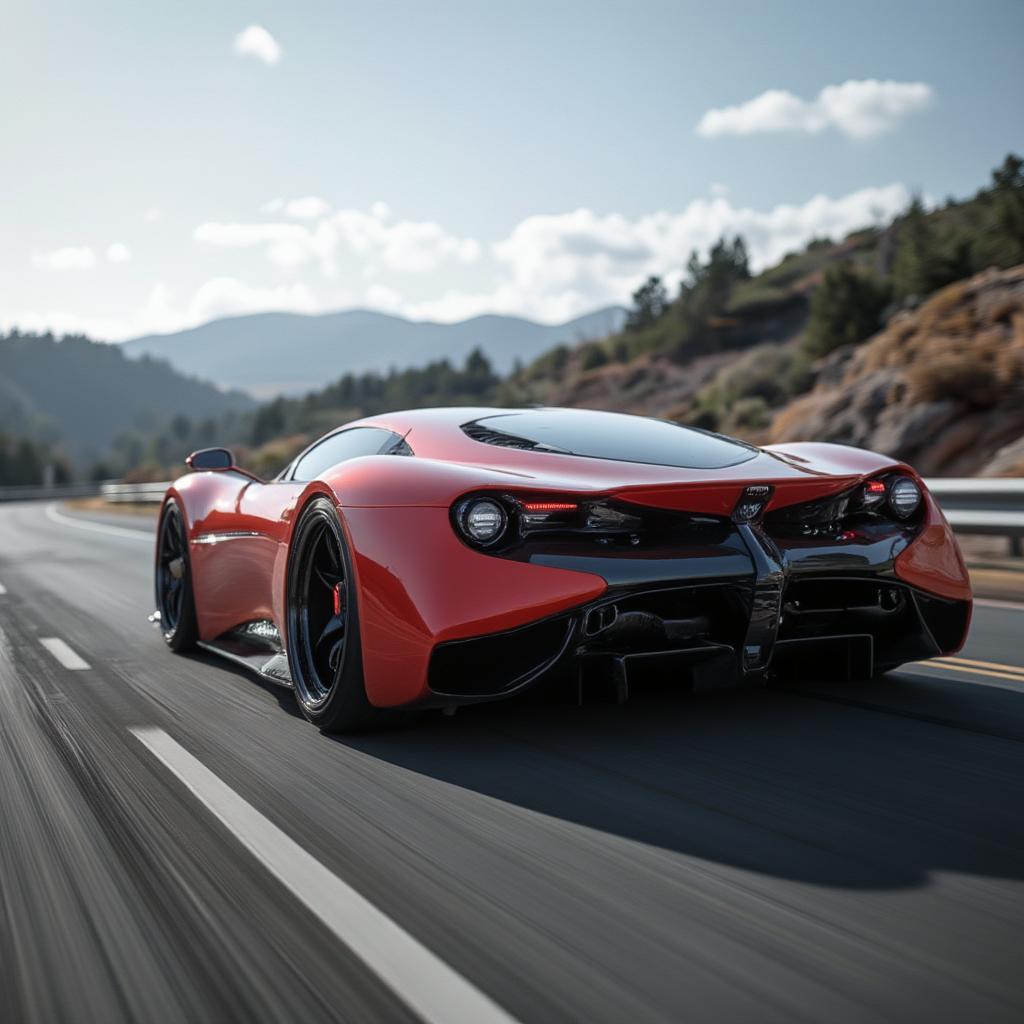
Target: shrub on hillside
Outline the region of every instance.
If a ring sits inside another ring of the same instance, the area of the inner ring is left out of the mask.
[[[580,367],[582,371],[587,371],[596,369],[607,364],[609,360],[607,351],[601,343],[589,343],[582,348],[580,355]]]
[[[888,303],[890,296],[888,287],[872,275],[858,271],[846,264],[841,263],[827,269],[821,284],[811,298],[809,320],[804,339],[804,350],[812,357],[823,356],[844,345],[858,343],[867,339],[880,328],[883,311]]]
[[[763,429],[770,420],[769,410],[780,406],[810,386],[811,378],[806,357],[799,349],[779,344],[766,344],[750,349],[722,368],[696,396],[690,423],[725,430]]]

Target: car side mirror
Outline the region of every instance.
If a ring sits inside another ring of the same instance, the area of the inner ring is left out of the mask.
[[[185,461],[187,466],[195,471],[222,471],[235,468],[235,460],[232,452],[225,448],[216,447],[198,450],[189,455]]]

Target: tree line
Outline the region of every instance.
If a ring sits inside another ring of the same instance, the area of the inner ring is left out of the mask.
[[[72,475],[67,459],[54,452],[49,446],[25,437],[15,437],[0,432],[0,486],[20,486],[41,485],[45,483],[60,484],[70,482]]]

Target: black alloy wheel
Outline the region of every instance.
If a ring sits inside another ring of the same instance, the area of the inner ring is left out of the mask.
[[[191,580],[187,538],[182,515],[176,500],[170,499],[164,507],[158,530],[155,572],[156,605],[160,616],[160,627],[165,641],[170,648],[177,652],[194,648],[198,633]]]
[[[290,669],[298,703],[305,717],[326,732],[351,731],[393,724],[397,714],[373,707],[367,699],[364,684],[357,601],[348,546],[335,507],[327,498],[316,498],[305,508],[293,535],[287,577],[286,644]]]

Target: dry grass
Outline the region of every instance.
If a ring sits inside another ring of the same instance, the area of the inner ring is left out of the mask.
[[[150,516],[155,518],[160,510],[160,503],[111,503],[99,496],[66,500],[63,504],[72,509],[97,512],[125,514],[137,516]]]
[[[806,425],[816,420],[821,409],[833,400],[832,394],[821,391],[814,391],[799,397],[779,411],[774,418],[769,434],[772,440],[804,441],[814,439]]]
[[[996,419],[979,420],[977,440],[983,447],[996,442],[1000,423],[1015,424],[1024,405],[1024,266],[1005,271],[990,270],[942,289],[915,310],[897,313],[885,328],[853,353],[840,377],[795,400],[775,416],[770,435],[777,440],[806,439],[821,432],[835,409],[863,383],[859,393],[867,396],[868,376],[879,373],[893,382],[881,397],[882,407],[908,409],[916,405],[951,399],[961,408],[960,427],[995,410]],[[944,463],[966,458],[965,453],[955,450],[967,432],[948,427]],[[867,406],[864,414],[882,417],[882,408],[875,406],[873,414]]]
[[[883,368],[902,370],[906,376],[905,401],[918,402],[950,398],[978,407],[988,407],[1005,398],[1010,391],[1024,385],[1024,277],[1017,268],[1006,272],[988,272],[942,289],[915,311],[898,314],[881,332],[861,347],[849,366],[844,382]]]

